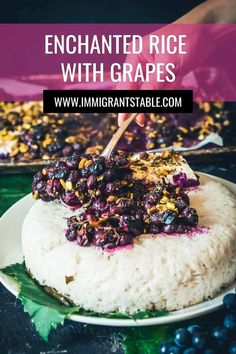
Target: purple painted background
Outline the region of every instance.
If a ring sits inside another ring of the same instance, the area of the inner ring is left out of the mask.
[[[22,100],[42,99],[42,92],[43,88],[58,89],[105,89],[109,88],[140,89],[170,89],[193,88],[195,100],[207,100],[211,101],[221,99],[227,101],[236,101],[236,70],[235,66],[236,58],[236,25],[226,24],[178,25],[174,24],[165,26],[156,24],[30,24],[0,24],[1,53],[0,58],[0,100]],[[188,54],[184,56],[174,55],[169,56],[163,55],[156,56],[149,54],[146,47],[140,55],[125,57],[125,55],[44,55],[44,34],[82,34],[96,35],[121,34],[136,34],[144,36],[144,45],[148,39],[148,34],[153,32],[157,34],[187,34],[187,48]],[[104,83],[81,83],[67,84],[63,82],[60,66],[60,62],[93,62],[97,63],[104,62],[107,72],[113,62],[121,63],[126,60],[135,66],[139,62],[145,63],[156,62],[166,62],[170,61],[176,63],[177,68],[176,72],[177,76],[175,83],[156,83],[156,78],[152,77],[149,83],[140,83],[136,84],[128,82],[117,86],[109,80],[109,71]]]

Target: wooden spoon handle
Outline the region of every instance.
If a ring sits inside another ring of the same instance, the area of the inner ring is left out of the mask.
[[[108,160],[110,157],[111,153],[117,144],[123,134],[132,121],[137,117],[138,113],[131,113],[129,116],[123,123],[120,127],[114,134],[112,138],[102,153],[101,156],[106,157]]]

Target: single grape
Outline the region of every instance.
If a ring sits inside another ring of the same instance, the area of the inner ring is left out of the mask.
[[[65,235],[68,241],[75,241],[77,238],[77,230],[75,229],[67,229],[65,233]]]
[[[53,196],[59,194],[61,191],[62,187],[59,181],[59,180],[54,179],[56,180],[51,179],[53,180],[48,180],[46,186],[46,191],[48,195]]]
[[[225,295],[223,300],[223,304],[226,309],[227,310],[231,312],[236,312],[236,294],[231,293],[226,295]]]
[[[175,223],[177,219],[177,215],[178,216],[176,212],[171,210],[168,210],[164,212],[162,216],[162,220],[161,218],[162,223],[166,225],[170,225]]]
[[[93,206],[95,210],[99,210],[104,212],[107,208],[107,203],[105,201],[98,199],[93,203]]]
[[[184,200],[180,197],[177,197],[175,201],[175,205],[178,209],[181,213],[186,207],[186,204]]]
[[[187,225],[194,226],[196,226],[198,222],[198,216],[196,210],[192,208],[185,208],[181,214],[181,217]]]
[[[157,212],[156,212],[152,214],[151,217],[151,221],[153,224],[160,225],[161,223],[161,214]]]
[[[95,188],[97,184],[97,180],[95,176],[94,175],[90,175],[87,180],[87,186],[88,190],[94,189]]]
[[[106,186],[106,190],[108,193],[112,193],[115,192],[116,187],[117,187],[115,183],[108,183]]]
[[[173,345],[173,343],[165,341],[161,343],[159,349],[159,353],[162,354],[168,354],[170,349]]]
[[[120,238],[119,243],[120,246],[124,246],[129,244],[132,243],[132,235],[128,233],[122,233],[124,234],[120,234]]]
[[[83,144],[78,142],[77,142],[73,144],[73,149],[77,152],[79,152],[83,150],[84,148]]]
[[[198,354],[198,350],[195,348],[191,347],[186,349],[185,349],[183,353],[184,354]]]
[[[73,151],[73,148],[71,146],[67,146],[63,148],[62,153],[63,151],[63,156],[67,157],[68,156],[72,155]]]
[[[187,329],[183,328],[176,329],[175,336],[174,340],[176,345],[180,347],[187,347],[191,342],[191,335]]]
[[[47,183],[46,181],[41,180],[37,182],[34,188],[34,191],[38,191],[39,193],[45,191]]]
[[[236,354],[236,341],[234,341],[230,343],[229,348],[229,354]]]
[[[175,346],[172,345],[169,350],[168,354],[181,354],[181,349],[179,347]]]
[[[229,336],[228,331],[227,329],[221,326],[218,326],[214,328],[211,334],[213,339],[214,339],[217,344],[217,345],[221,346],[225,345],[227,341]]]
[[[171,234],[175,233],[177,230],[177,225],[164,225],[162,228],[162,230],[164,233]]]
[[[186,329],[192,334],[201,333],[203,332],[201,327],[198,325],[191,325]]]
[[[79,174],[78,171],[72,170],[69,175],[68,178],[68,180],[72,182],[73,183],[77,182],[79,178]]]
[[[77,239],[77,241],[78,245],[83,246],[88,246],[90,244],[91,240],[90,234],[86,232],[83,234],[78,234]]]
[[[69,172],[68,169],[64,168],[59,168],[55,173],[55,178],[60,179],[65,179],[68,175]]]
[[[95,161],[90,167],[90,173],[91,173],[96,176],[98,176],[105,170],[105,166],[103,162],[101,161]]]
[[[236,314],[231,314],[227,315],[224,319],[224,327],[230,330],[235,331],[236,331]]]
[[[77,168],[77,167],[79,163],[79,156],[74,154],[75,155],[70,156],[65,162],[67,167],[72,168]]]
[[[206,349],[205,350],[203,353],[204,354],[215,354],[218,352],[214,349],[210,348]]]
[[[44,176],[41,172],[37,172],[34,176],[33,178],[33,182],[35,183],[43,179],[44,177]]]
[[[83,170],[82,168],[80,172],[82,177],[84,177],[84,178],[89,176],[90,175],[90,171],[89,168],[83,168]]]
[[[199,349],[203,349],[206,345],[206,341],[207,339],[205,334],[203,333],[197,333],[193,335],[192,339],[192,343],[195,348]]]
[[[100,246],[100,247],[105,245],[107,240],[107,237],[105,232],[101,231],[97,231],[94,236],[93,239],[93,244],[96,246]]]

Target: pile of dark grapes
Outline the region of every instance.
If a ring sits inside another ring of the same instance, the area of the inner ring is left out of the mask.
[[[109,161],[102,157],[94,155],[74,155],[63,161],[58,161],[48,166],[34,176],[33,183],[33,196],[47,202],[58,199],[64,204],[74,210],[84,207],[85,211],[76,214],[67,220],[66,238],[70,241],[75,241],[81,246],[93,245],[105,248],[111,248],[131,244],[136,236],[147,233],[157,234],[162,232],[170,234],[177,233],[188,233],[198,222],[198,216],[195,209],[189,207],[189,199],[186,193],[177,185],[160,183],[156,184],[148,183],[143,180],[135,180],[132,175],[132,170],[129,166],[129,154],[122,152],[112,154]]]
[[[160,344],[159,350],[159,354],[236,354],[236,293],[230,293],[224,296],[223,301],[225,316],[222,324],[214,327],[211,331],[206,331],[201,327],[195,324],[192,325],[187,328],[180,328],[176,330],[173,341],[167,341]]]

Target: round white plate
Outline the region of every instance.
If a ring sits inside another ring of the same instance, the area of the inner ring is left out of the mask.
[[[23,258],[21,244],[21,228],[23,220],[29,209],[34,202],[30,194],[13,205],[0,219],[0,268],[17,262],[22,262]],[[103,317],[94,317],[77,315],[73,315],[69,318],[75,321],[91,324],[114,326],[144,326],[161,324],[185,320],[209,313],[221,307],[223,298],[226,293],[234,291],[236,283],[234,283],[215,298],[193,306],[177,311],[170,312],[167,316],[156,317],[152,318],[135,320],[131,319],[111,319]],[[0,280],[5,287],[12,293],[17,296],[19,289],[17,282],[10,277],[0,273]],[[231,190],[236,195],[236,184],[220,178],[202,173],[197,173],[201,176],[205,175],[214,179],[220,182]]]

